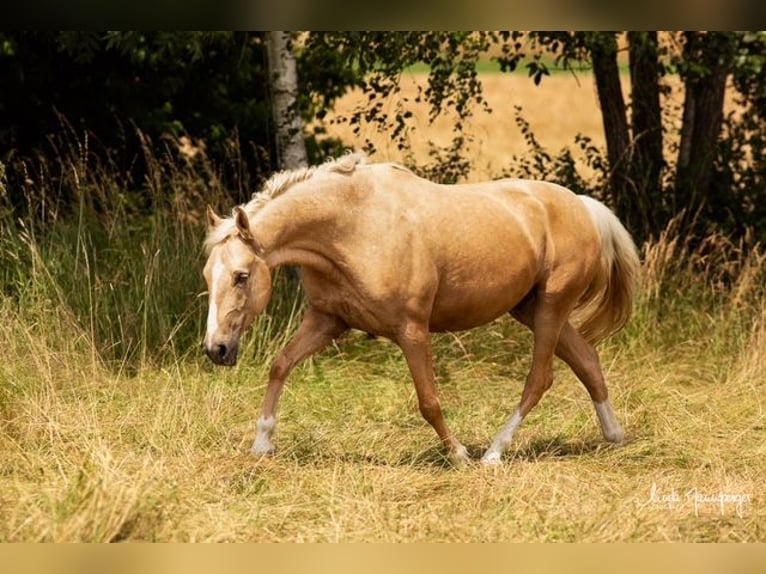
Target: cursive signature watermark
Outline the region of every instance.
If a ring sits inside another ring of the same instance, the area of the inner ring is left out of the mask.
[[[704,513],[714,512],[722,516],[734,512],[740,519],[744,516],[752,500],[751,494],[722,491],[705,491],[696,487],[679,490],[680,489],[660,490],[654,482],[650,489],[648,499],[635,501],[640,508],[676,510],[692,510],[697,517]]]

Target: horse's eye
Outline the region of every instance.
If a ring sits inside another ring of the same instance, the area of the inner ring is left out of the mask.
[[[233,277],[234,285],[240,286],[245,284],[248,280],[249,274],[245,272],[234,272]]]

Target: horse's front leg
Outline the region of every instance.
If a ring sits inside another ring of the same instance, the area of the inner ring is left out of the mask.
[[[430,334],[427,325],[416,323],[409,323],[402,330],[396,340],[404,354],[416,388],[420,411],[425,420],[431,424],[448,450],[448,457],[453,464],[459,464],[469,460],[467,450],[450,431],[443,416],[435,386]]]
[[[256,437],[250,452],[256,455],[272,454],[275,449],[271,440],[276,422],[276,412],[285,381],[294,367],[303,360],[319,351],[347,330],[347,325],[338,317],[322,313],[310,306],[293,338],[278,354],[270,369],[268,386],[264,397],[260,416],[256,424]]]

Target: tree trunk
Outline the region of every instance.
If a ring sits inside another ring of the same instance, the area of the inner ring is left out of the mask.
[[[687,66],[684,73],[685,95],[680,144],[677,167],[675,206],[676,210],[687,209],[687,221],[692,221],[711,194],[711,184],[716,156],[716,148],[722,124],[724,98],[727,78],[732,68],[736,45],[735,35],[728,32],[687,32],[684,48],[684,61]]]
[[[657,32],[628,32],[629,62],[631,89],[633,153],[629,176],[635,191],[635,204],[636,214],[640,219],[645,238],[658,233],[663,229],[666,217],[664,212],[661,176],[664,165],[663,152],[663,137],[660,101],[660,67],[658,57],[658,41]]]
[[[271,83],[273,114],[275,126],[277,165],[280,170],[290,170],[308,166],[307,152],[303,135],[302,122],[298,105],[298,84],[296,66],[290,33],[286,31],[267,31],[266,36],[268,66]],[[285,268],[286,289],[296,297],[299,289],[299,277],[297,268],[290,266]]]
[[[298,95],[298,86],[295,59],[293,54],[290,33],[285,31],[270,31],[265,33],[267,48],[269,75],[271,80],[273,113],[275,124],[277,162],[279,169],[293,169],[308,166],[307,154],[303,136],[302,123],[297,103]]]
[[[587,42],[591,54],[598,97],[600,105],[607,148],[607,153],[611,174],[609,184],[612,204],[619,216],[626,219],[629,226],[635,220],[633,191],[629,177],[630,155],[630,143],[626,111],[621,85],[617,57],[617,44],[615,34],[610,32],[596,32],[588,35]]]

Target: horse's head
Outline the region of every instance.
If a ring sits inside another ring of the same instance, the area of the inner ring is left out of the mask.
[[[265,309],[271,295],[271,273],[263,257],[263,249],[251,232],[247,213],[241,208],[235,208],[233,221],[223,220],[208,206],[207,216],[208,238],[216,237],[216,232],[226,230],[223,226],[231,226],[230,232],[221,234],[212,245],[203,273],[208,288],[209,304],[204,348],[210,359],[216,364],[230,366],[236,364],[240,337],[251,324],[256,316]]]

